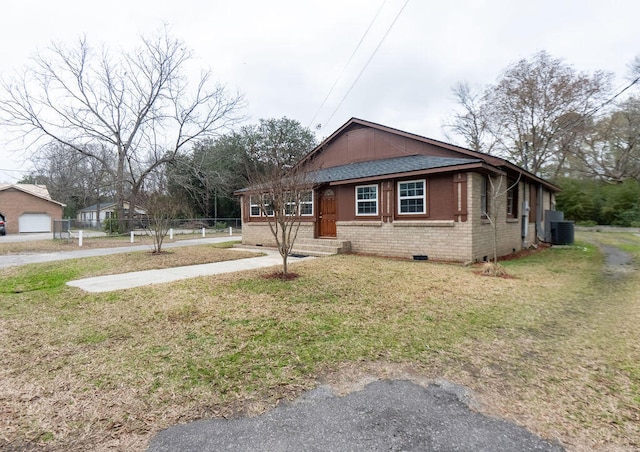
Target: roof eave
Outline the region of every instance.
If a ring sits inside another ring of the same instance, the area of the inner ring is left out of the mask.
[[[332,186],[343,185],[357,183],[363,183],[384,180],[404,178],[435,174],[455,172],[481,169],[494,174],[505,174],[501,170],[485,163],[469,163],[471,164],[454,165],[450,166],[417,170],[372,176],[335,181],[325,182]]]

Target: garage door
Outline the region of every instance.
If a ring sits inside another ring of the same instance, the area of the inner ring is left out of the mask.
[[[19,233],[40,232],[51,232],[51,219],[49,215],[45,214],[24,214],[19,217]]]

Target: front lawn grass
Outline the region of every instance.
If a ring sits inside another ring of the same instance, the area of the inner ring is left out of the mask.
[[[203,417],[257,414],[324,381],[338,388],[352,388],[372,378],[401,377],[424,381],[447,379],[473,389],[482,410],[512,420],[549,439],[559,441],[570,450],[630,450],[640,447],[640,334],[640,277],[637,272],[615,280],[602,272],[602,257],[594,246],[582,242],[578,247],[545,250],[522,259],[502,263],[512,278],[494,278],[477,275],[477,269],[454,265],[344,255],[298,262],[294,269],[300,276],[291,282],[263,277],[274,269],[191,279],[169,284],[102,294],[89,294],[64,285],[64,280],[115,272],[128,264],[117,255],[0,270],[0,355],[0,445],[20,447],[30,444],[57,450],[143,450],[152,434],[173,424]],[[640,256],[640,240],[632,234],[607,235],[607,239],[623,243],[637,260]],[[37,275],[45,273],[56,270],[39,285]],[[224,251],[205,247],[207,254]],[[147,253],[141,261],[156,259]]]

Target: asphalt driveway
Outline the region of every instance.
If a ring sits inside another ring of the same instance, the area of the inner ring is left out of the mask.
[[[315,451],[321,452],[355,451],[510,451],[516,452],[565,450],[560,446],[543,440],[515,424],[472,411],[465,402],[467,395],[465,389],[443,381],[426,387],[404,380],[383,380],[368,384],[363,390],[340,397],[328,387],[322,386],[304,395],[291,403],[282,405],[258,417],[248,418],[202,420],[172,427],[161,432],[152,439],[147,452],[269,451],[274,452]]]

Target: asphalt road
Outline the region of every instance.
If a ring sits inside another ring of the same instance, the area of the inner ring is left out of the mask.
[[[444,382],[426,387],[404,380],[383,380],[368,384],[364,389],[342,397],[335,395],[329,387],[321,386],[291,403],[282,405],[258,417],[246,418],[203,420],[172,427],[157,434],[151,441],[148,452],[266,451],[273,452],[316,451],[320,452],[357,451],[503,451],[524,452],[565,450],[559,445],[545,441],[513,423],[483,415],[470,409],[464,401],[466,394],[463,388]]]

